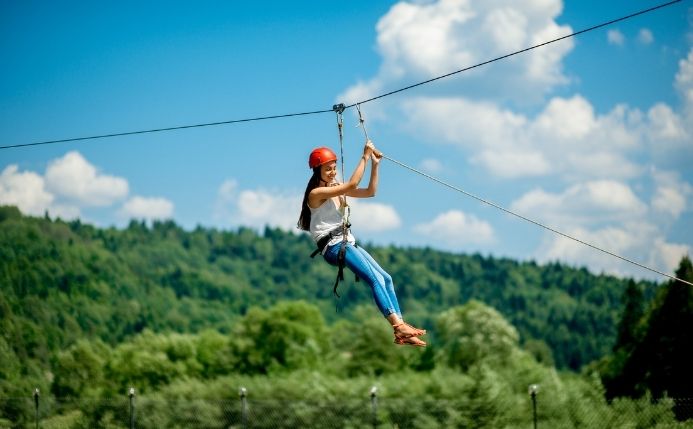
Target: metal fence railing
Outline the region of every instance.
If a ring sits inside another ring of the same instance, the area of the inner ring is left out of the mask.
[[[536,428],[607,428],[612,429],[693,428],[693,399],[634,400],[616,400],[609,404],[570,402],[559,405],[544,401],[530,389],[530,395],[521,400],[513,400],[506,403],[477,401],[469,398],[458,400],[429,398],[390,398],[378,396],[375,388],[362,398],[345,398],[337,401],[250,399],[248,392],[242,387],[237,397],[221,399],[171,398],[137,396],[133,388],[121,398],[63,399],[40,397],[36,391],[32,397],[18,398],[0,398],[0,428],[40,428],[44,429],[95,428],[170,428],[221,428],[227,429],[266,428]]]

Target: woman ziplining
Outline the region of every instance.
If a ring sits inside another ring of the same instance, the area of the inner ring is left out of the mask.
[[[349,180],[342,183],[337,182],[337,156],[331,149],[324,147],[314,149],[310,154],[308,163],[313,172],[305,190],[298,227],[310,232],[318,247],[311,257],[320,252],[328,263],[339,268],[333,291],[338,298],[337,288],[345,266],[369,284],[376,304],[393,328],[396,345],[427,346],[420,338],[426,331],[410,325],[403,320],[391,276],[362,248],[358,246],[350,230],[349,215],[350,211],[346,197],[369,198],[376,194],[380,161],[385,159],[451,189],[559,235],[630,263],[687,284],[693,284],[596,246],[512,211],[427,174],[387,156],[377,150],[369,138],[359,104],[356,103],[360,124],[366,139],[363,154]],[[332,107],[337,114],[340,146],[342,153],[342,173],[344,169],[342,125],[342,114],[346,107],[341,103]],[[368,160],[371,160],[371,173],[367,188],[359,188]]]
[[[391,277],[372,257],[366,250],[357,245],[348,222],[349,207],[346,203],[346,197],[361,198],[373,197],[377,191],[379,166],[382,155],[368,139],[361,157],[349,180],[344,183],[337,182],[337,156],[331,149],[324,147],[314,149],[309,155],[309,165],[313,173],[307,184],[302,204],[302,208],[298,223],[299,228],[310,232],[318,247],[314,254],[319,252],[328,263],[338,267],[339,271],[335,288],[335,293],[344,265],[348,268],[359,278],[364,280],[370,287],[377,307],[393,328],[395,343],[401,345],[426,346],[425,342],[419,338],[427,332],[404,322]],[[371,163],[371,172],[367,188],[358,188],[369,159]]]

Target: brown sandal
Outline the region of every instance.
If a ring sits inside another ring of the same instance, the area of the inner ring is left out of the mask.
[[[426,330],[420,329],[413,326],[405,322],[401,322],[392,326],[395,336],[401,338],[417,337],[426,334]],[[396,332],[398,328],[402,326],[406,326],[414,331],[414,332],[406,334]]]
[[[395,336],[394,343],[398,345],[409,345],[417,347],[425,347],[428,345],[424,341],[415,336],[405,337],[401,337]]]
[[[404,324],[413,329],[417,331],[417,336],[425,335],[428,332],[424,329],[417,328],[405,322],[404,323]]]
[[[401,322],[393,326],[394,334],[394,343],[400,345],[408,345],[420,347],[425,347],[426,343],[417,337],[426,333],[426,331],[414,327],[404,322]],[[415,331],[408,334],[398,333],[397,328],[402,326],[406,326]]]

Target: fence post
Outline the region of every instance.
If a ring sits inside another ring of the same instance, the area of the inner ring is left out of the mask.
[[[40,428],[39,427],[39,399],[40,393],[39,388],[35,388],[33,395],[35,406],[35,425],[36,429]]]
[[[241,420],[242,428],[247,428],[247,403],[246,401],[247,391],[245,387],[241,387],[239,390],[239,394],[241,402]]]
[[[533,425],[534,429],[537,429],[537,419],[536,398],[537,394],[539,390],[539,385],[535,384],[533,384],[529,386],[528,391],[531,397],[533,406]]]
[[[130,419],[130,429],[134,429],[135,427],[135,391],[134,387],[130,387],[129,391],[128,392],[129,399]]]
[[[372,422],[373,428],[377,428],[378,424],[377,407],[377,387],[373,385],[370,391],[371,402],[372,416]]]

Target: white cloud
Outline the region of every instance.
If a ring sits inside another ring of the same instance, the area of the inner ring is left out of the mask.
[[[686,109],[688,115],[689,123],[693,120],[693,48],[689,50],[688,57],[679,61],[679,69],[675,78],[675,86],[684,98]]]
[[[656,185],[656,189],[652,198],[651,206],[656,212],[666,214],[675,219],[679,218],[682,212],[687,209],[687,200],[693,193],[693,186],[681,180],[678,174],[674,172],[665,172],[655,171],[653,175]]]
[[[43,215],[53,202],[54,196],[46,191],[43,177],[33,172],[27,171],[19,173],[17,165],[9,165],[4,169],[0,175],[0,204],[9,205],[15,205],[24,213],[32,215]]]
[[[645,45],[649,45],[653,43],[654,41],[654,36],[651,30],[647,29],[648,28],[644,28],[639,31],[638,36],[638,40],[641,44]]]
[[[547,106],[532,125],[535,130],[536,134],[558,139],[559,142],[567,142],[571,143],[584,138],[594,131],[598,124],[592,105],[584,98],[580,96],[574,96],[570,98],[555,98],[551,99]]]
[[[87,206],[108,206],[126,197],[128,193],[128,182],[122,178],[102,174],[78,152],[72,151],[62,157],[50,162],[45,175],[46,188],[51,192],[63,198],[71,200],[80,205]]]
[[[427,172],[434,174],[442,172],[444,169],[442,163],[436,159],[429,158],[421,161],[420,166],[421,169]]]
[[[359,82],[346,90],[338,99],[353,102],[376,95],[384,89],[403,82],[445,74],[466,67],[568,34],[573,30],[568,26],[560,26],[554,21],[562,11],[562,2],[558,0],[500,0],[492,2],[474,2],[467,0],[442,0],[433,2],[397,2],[377,23],[377,48],[382,57],[382,63],[376,76],[369,80]],[[486,92],[523,101],[528,97],[540,97],[550,89],[569,82],[562,70],[561,61],[574,46],[570,39],[542,47],[541,53],[518,56],[490,67],[481,67],[459,75],[456,84],[457,91],[467,82],[466,88],[482,88]]]
[[[258,189],[254,190],[240,189],[238,182],[230,178],[221,184],[217,193],[217,200],[215,206],[214,217],[221,222],[251,227],[259,229],[267,226],[278,227],[288,230],[295,228],[300,211],[302,195],[284,191]]]
[[[683,256],[687,255],[691,256],[691,247],[685,244],[669,243],[660,238],[655,238],[654,245],[650,244],[649,249],[650,249],[648,263],[652,266],[657,267],[661,267],[660,271],[673,275],[679,264]]]
[[[494,175],[499,177],[508,178],[534,176],[542,175],[548,172],[551,168],[548,161],[544,155],[538,152],[523,151],[508,149],[502,149],[498,150],[491,149],[480,152],[471,158],[471,163],[483,166]]]
[[[413,230],[419,234],[427,236],[430,239],[436,240],[458,249],[465,245],[472,244],[490,244],[495,241],[495,237],[493,229],[491,225],[485,221],[479,219],[473,215],[467,214],[458,210],[450,210],[439,215],[434,219],[427,223],[416,225]]]
[[[661,232],[655,225],[645,222],[630,222],[619,226],[611,226],[593,230],[589,230],[585,228],[572,228],[562,231],[567,234],[591,244],[597,247],[665,273],[673,273],[683,255],[690,254],[690,246],[683,244],[666,242],[661,236]],[[556,260],[562,260],[577,265],[588,266],[595,270],[622,276],[646,277],[662,281],[662,276],[653,272],[636,266],[603,252],[560,236],[546,234],[545,240],[536,253],[537,259],[541,262]]]
[[[594,181],[574,184],[561,193],[552,193],[537,189],[527,193],[511,204],[511,209],[532,219],[536,219],[559,231],[600,248],[670,274],[682,256],[690,252],[690,245],[668,242],[665,233],[667,222],[663,221],[662,214],[673,220],[677,219],[687,207],[687,198],[693,194],[693,187],[684,181],[674,172],[653,171],[651,178],[655,186],[650,206],[641,201],[628,185],[613,181]],[[535,256],[539,261],[562,260],[579,265],[586,265],[595,270],[621,275],[630,275],[661,279],[661,277],[580,243],[546,231],[542,245],[535,251]]]
[[[609,43],[610,44],[619,46],[623,46],[625,43],[625,37],[621,31],[616,29],[612,29],[607,32],[607,39]]]
[[[400,218],[395,208],[389,205],[379,203],[360,201],[351,197],[348,201],[351,209],[350,221],[355,232],[378,232],[395,229],[400,227],[402,223]]]
[[[602,180],[575,184],[571,186],[561,193],[550,193],[540,189],[536,189],[525,194],[511,204],[511,210],[518,212],[530,218],[540,219],[552,226],[594,225],[603,222],[621,222],[642,217],[647,211],[647,207],[633,192],[627,185],[612,180]]]
[[[624,106],[617,106],[610,112],[604,115],[596,115],[592,106],[584,97],[577,95],[569,98],[554,97],[534,119],[488,102],[450,97],[446,98],[416,97],[403,102],[403,110],[411,129],[416,130],[439,142],[452,144],[470,153],[469,158],[473,164],[481,166],[496,176],[503,178],[538,176],[558,174],[565,178],[631,178],[640,173],[642,168],[627,158],[628,153],[642,147],[644,135],[642,131],[647,124],[638,110],[629,110]]]
[[[648,118],[651,125],[649,129],[650,138],[655,141],[660,140],[678,140],[685,139],[687,135],[684,125],[680,117],[667,105],[663,103],[656,103],[648,112]]]
[[[229,179],[225,181],[221,184],[217,193],[216,216],[223,216],[225,208],[234,201],[238,188],[238,184],[236,180]]]
[[[244,225],[259,227],[266,225],[277,226],[285,229],[289,229],[295,227],[300,210],[302,197],[295,195],[291,195],[274,191],[260,190],[241,190],[236,201],[237,207],[237,222]]]
[[[174,207],[173,203],[166,199],[159,197],[149,198],[138,196],[134,196],[125,202],[119,212],[121,217],[151,220],[158,219],[169,219],[173,217]]]
[[[18,206],[23,213],[34,215],[42,215],[46,211],[52,216],[67,219],[82,218],[82,209],[95,206],[111,207],[120,200],[125,199],[128,194],[128,182],[123,178],[106,175],[98,172],[96,168],[79,153],[72,151],[59,158],[50,161],[44,175],[31,171],[19,172],[17,165],[10,165],[5,168],[0,176],[0,204],[10,204]],[[120,217],[132,217],[150,219],[172,218],[173,214],[173,203],[163,198],[147,198],[136,196],[126,201],[116,214]]]

